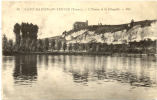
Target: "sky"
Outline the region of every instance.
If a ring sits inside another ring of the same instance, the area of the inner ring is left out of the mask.
[[[40,2],[34,1],[3,1],[2,4],[2,33],[7,35],[8,38],[15,39],[13,29],[14,26],[16,22],[17,23],[21,24],[22,22],[26,22],[35,24],[39,26],[38,38],[43,38],[61,35],[63,31],[67,31],[72,29],[73,23],[76,21],[81,21],[86,22],[84,21],[88,20],[89,25],[97,25],[98,23],[114,25],[112,24],[120,24],[129,23],[133,18],[135,21],[146,20],[152,20],[157,19],[157,2],[135,1],[128,1],[124,2],[116,1],[118,2],[108,1],[103,1],[95,2],[97,1],[85,2],[81,1],[75,2],[69,1],[71,2],[63,2],[57,1],[59,2],[51,1],[38,1]]]

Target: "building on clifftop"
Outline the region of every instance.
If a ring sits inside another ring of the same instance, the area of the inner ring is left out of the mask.
[[[87,25],[88,27],[88,20],[85,22],[76,22],[73,24],[73,28],[74,30],[86,27]]]

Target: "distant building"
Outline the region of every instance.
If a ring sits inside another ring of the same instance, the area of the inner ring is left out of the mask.
[[[88,20],[85,22],[76,22],[73,24],[73,28],[76,29],[82,28],[88,26]]]

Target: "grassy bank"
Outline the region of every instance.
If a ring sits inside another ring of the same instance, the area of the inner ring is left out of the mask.
[[[2,54],[5,56],[9,56],[24,55],[100,55],[115,56],[128,56],[135,57],[150,56],[157,56],[157,54],[151,53],[147,54],[141,53],[118,53],[104,52],[14,52],[10,53],[6,52]]]

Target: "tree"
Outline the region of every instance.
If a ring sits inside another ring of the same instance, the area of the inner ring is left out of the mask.
[[[53,51],[55,48],[55,40],[52,40],[51,43],[51,47]]]
[[[16,38],[16,47],[17,45],[20,49],[21,48],[22,51],[35,51],[36,49],[37,36],[38,30],[39,29],[37,25],[33,25],[32,23],[28,24],[30,23],[22,23],[21,25],[17,23],[14,25],[14,31]],[[21,31],[21,35],[20,33]]]
[[[10,39],[8,42],[8,46],[9,52],[13,52],[13,40]]]
[[[7,46],[8,44],[8,40],[6,36],[7,35],[3,35],[2,44],[3,52],[6,52],[8,48]]]
[[[37,25],[33,25],[31,29],[32,30],[31,34],[32,32],[32,37],[35,41],[37,38],[38,29],[39,29]]]
[[[70,52],[72,49],[72,43],[70,43],[69,46],[68,50],[69,49]]]
[[[43,51],[43,43],[41,39],[39,39],[37,43],[37,50],[39,51]]]
[[[86,44],[82,43],[80,45],[80,50],[83,50],[81,51],[85,50],[85,45]]]
[[[96,43],[92,43],[92,51],[95,52],[96,50]]]
[[[79,44],[78,43],[74,43],[74,50],[77,51],[78,51],[79,47]]]
[[[67,32],[65,30],[62,34],[63,37],[65,37]]]
[[[46,51],[47,50],[49,49],[49,41],[47,37],[44,41],[44,45]]]
[[[13,46],[13,40],[10,39],[9,41],[6,36],[7,35],[3,35],[2,42],[2,49],[3,53],[7,53],[5,52],[9,53],[13,52],[13,48],[14,44]]]
[[[21,37],[20,34],[21,28],[20,24],[16,23],[14,26],[13,32],[15,33],[16,40],[16,44],[18,47],[16,48],[19,48],[20,44]]]
[[[67,49],[67,45],[65,41],[63,44],[63,50],[65,51]]]
[[[61,41],[57,41],[57,50],[59,51],[61,49],[62,45]]]
[[[132,19],[130,25],[131,29],[134,25],[134,19]]]
[[[101,50],[101,43],[98,43],[96,46],[96,52],[100,52]]]
[[[85,46],[85,50],[88,51],[89,51],[90,47],[90,43],[86,43]]]

